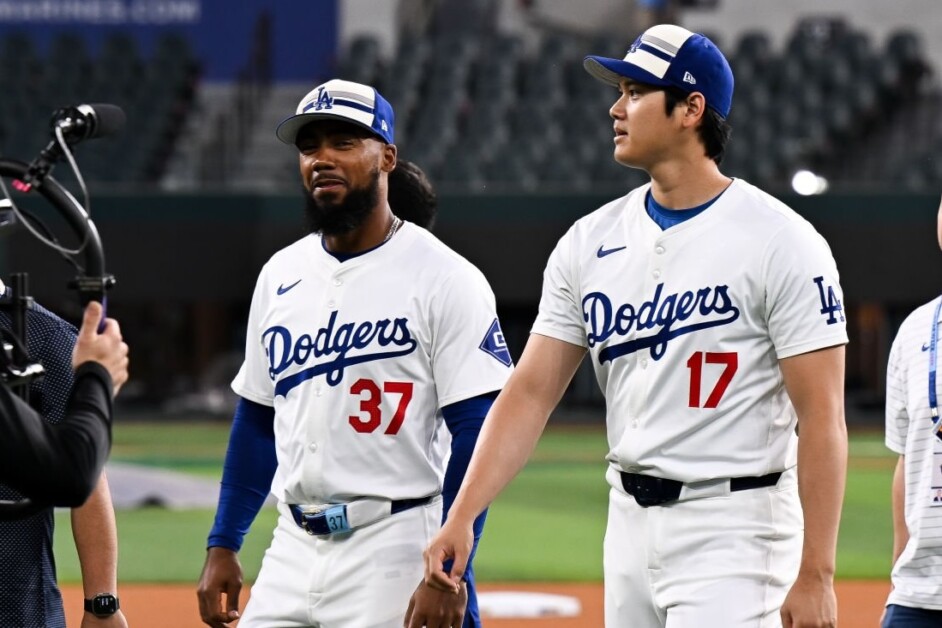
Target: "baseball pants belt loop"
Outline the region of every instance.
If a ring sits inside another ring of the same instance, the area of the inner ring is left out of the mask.
[[[684,483],[680,481],[633,473],[619,472],[623,488],[628,494],[632,495],[640,507],[647,507],[661,505],[678,500],[685,487]],[[776,485],[781,477],[783,472],[776,472],[754,477],[737,477],[716,481],[710,481],[705,484],[713,485],[709,495],[703,493],[702,497],[719,495],[725,493],[728,485],[728,492],[733,492]],[[723,490],[719,492],[715,490],[715,486],[722,486]]]
[[[428,496],[423,498],[400,500],[389,500],[373,498],[365,498],[342,504],[334,504],[310,506],[290,504],[289,508],[297,525],[310,535],[319,536],[350,531],[370,524],[408,509],[429,503],[435,496]]]

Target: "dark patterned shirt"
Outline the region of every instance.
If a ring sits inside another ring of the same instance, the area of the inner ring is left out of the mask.
[[[52,545],[54,524],[53,509],[49,508],[22,520],[0,522],[0,627],[35,628],[66,628],[61,595],[57,585]],[[35,305],[27,315],[28,352],[32,360],[40,362],[45,369],[45,377],[30,386],[30,404],[49,421],[56,424],[63,419],[73,382],[72,353],[76,338],[75,328],[41,306]],[[18,499],[22,496],[9,487],[0,484],[0,499]],[[6,312],[0,311],[0,327],[12,329],[11,319]]]

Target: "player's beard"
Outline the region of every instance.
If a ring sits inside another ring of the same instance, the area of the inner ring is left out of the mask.
[[[312,192],[304,190],[305,204],[305,222],[310,233],[318,233],[328,236],[344,235],[354,230],[363,224],[378,204],[380,171],[377,167],[370,175],[369,182],[363,187],[350,189],[341,202],[319,201]]]

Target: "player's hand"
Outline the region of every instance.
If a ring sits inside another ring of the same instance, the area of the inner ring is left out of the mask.
[[[120,388],[128,379],[128,346],[123,341],[118,323],[115,319],[106,318],[102,334],[97,331],[103,315],[103,309],[100,303],[91,301],[86,308],[73,353],[73,367],[76,368],[84,362],[93,361],[100,363],[107,369],[112,378],[114,395],[117,395]]]
[[[437,590],[431,587],[422,580],[417,587],[410,600],[403,624],[404,628],[461,628],[468,601],[467,585],[464,581],[460,582],[458,592]]]
[[[431,587],[445,592],[460,593],[460,587],[467,563],[473,547],[473,522],[461,523],[453,519],[449,519],[429,544],[423,553],[425,564],[425,582]],[[454,560],[450,573],[444,571],[444,562],[450,558]]]
[[[787,595],[781,611],[783,628],[833,628],[837,626],[837,605],[836,596],[833,585],[833,578],[809,575],[800,572],[794,584]]]
[[[224,628],[239,618],[239,600],[243,579],[243,572],[236,552],[222,547],[213,547],[208,550],[203,570],[199,580],[197,593],[201,620],[212,628]],[[222,595],[226,596],[225,610],[223,610]]]
[[[86,611],[83,616],[81,624],[81,628],[128,628],[128,623],[121,610],[118,610],[116,613],[108,617],[99,618],[90,612]]]

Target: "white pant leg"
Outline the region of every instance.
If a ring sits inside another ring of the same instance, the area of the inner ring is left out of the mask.
[[[731,493],[727,496],[681,502],[660,508],[649,521],[656,524],[662,569],[654,585],[656,604],[667,611],[666,628],[777,628],[781,626],[780,608],[798,570],[803,539],[801,510],[793,470],[776,487],[751,489]]]
[[[649,575],[651,559],[648,538],[648,515],[651,509],[644,509],[638,506],[633,497],[614,488],[610,490],[608,520],[604,541],[604,553],[605,625],[610,628],[662,628],[666,614],[655,608]]]
[[[802,545],[802,519],[793,470],[775,487],[738,491],[725,496],[691,500],[641,509],[632,497],[617,489],[611,490],[608,526],[605,539],[605,615],[607,628],[773,628],[781,626],[779,610],[798,571]]]
[[[266,553],[262,568],[239,628],[261,628],[307,626],[322,628],[401,628],[410,597],[424,575],[423,549],[440,527],[441,500],[437,499],[424,506],[415,507],[349,533],[318,537],[308,535],[296,525],[287,510],[280,506],[282,513],[273,543]],[[286,535],[277,532],[290,525]]]
[[[278,503],[279,516],[271,544],[265,553],[257,580],[251,587],[251,594],[238,625],[242,628],[305,627],[310,626],[308,595],[313,582],[315,566],[318,562],[315,539],[299,528],[283,503]]]

